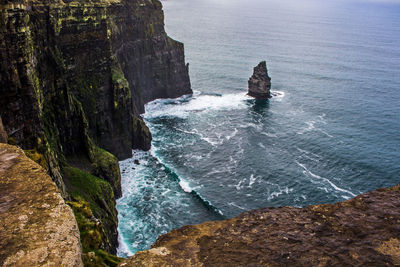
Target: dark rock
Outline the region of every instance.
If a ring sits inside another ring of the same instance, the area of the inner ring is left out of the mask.
[[[235,218],[228,220],[204,223],[199,225],[187,226],[172,231],[159,237],[149,250],[136,253],[133,257],[126,261],[124,266],[306,266],[396,266],[400,264],[400,228],[398,224],[400,217],[400,185],[389,188],[381,189],[360,195],[353,199],[335,204],[315,205],[303,208],[285,207],[260,209],[244,213]]]
[[[114,195],[96,199],[98,209],[92,211],[104,225],[108,236],[105,248],[108,252],[114,252],[117,245],[117,225],[115,208],[112,204],[115,197],[121,196],[120,176],[117,158],[124,159],[132,156],[132,148],[147,150],[151,147],[151,133],[139,115],[144,112],[144,104],[156,98],[169,98],[191,93],[188,67],[185,63],[183,44],[168,37],[164,29],[162,5],[158,0],[142,0],[128,1],[124,0],[64,1],[22,1],[18,2],[5,0],[1,9],[0,48],[0,115],[9,140],[22,147],[32,159],[37,160],[49,173],[67,200],[73,198],[73,191],[67,191],[62,171],[72,159],[85,159],[77,168],[109,183]],[[107,213],[112,220],[107,220]]]
[[[271,84],[271,79],[268,75],[267,69],[265,61],[261,61],[254,69],[253,74],[250,78],[248,82],[248,95],[249,95],[257,99],[264,99],[271,98],[271,92],[270,94]]]
[[[4,128],[1,118],[1,115],[0,117],[0,143],[7,143],[8,137],[7,133]]]
[[[138,159],[135,159],[134,162],[137,166],[138,165],[140,164]]]

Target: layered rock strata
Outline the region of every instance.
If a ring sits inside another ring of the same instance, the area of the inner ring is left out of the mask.
[[[366,193],[344,202],[333,204],[316,205],[303,208],[286,207],[261,209],[244,213],[233,219],[183,227],[172,231],[162,236],[152,245],[151,249],[137,253],[131,258],[120,265],[125,267],[130,266],[396,266],[400,264],[400,184],[391,188],[380,189]]]
[[[96,220],[101,227],[97,229],[102,242],[88,242],[83,244],[84,253],[93,250],[115,253],[117,244],[117,213],[115,207],[115,198],[122,196],[118,160],[131,156],[132,148],[150,149],[151,135],[140,114],[144,112],[144,104],[156,98],[173,97],[191,93],[188,69],[184,61],[183,45],[167,36],[164,29],[162,6],[158,0],[96,0],[88,1],[0,0],[0,115],[5,132],[0,138],[22,147],[27,155],[46,169],[60,190],[62,195],[83,219],[77,221],[84,230]],[[87,233],[97,232],[90,228]]]
[[[271,98],[271,92],[270,94],[271,85],[271,79],[268,75],[267,67],[265,61],[261,61],[255,68],[254,66],[253,74],[248,81],[248,95],[249,95],[257,99],[264,99]]]
[[[16,147],[0,143],[0,266],[83,266],[81,255],[81,248],[78,227],[72,210],[64,201],[57,187],[42,167],[25,156],[22,150]]]

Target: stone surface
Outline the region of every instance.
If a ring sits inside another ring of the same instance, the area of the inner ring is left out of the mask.
[[[268,75],[267,69],[265,61],[261,61],[254,69],[253,74],[250,78],[248,82],[248,95],[249,95],[257,99],[264,99],[271,98],[271,92],[270,94],[271,84],[271,79]]]
[[[22,150],[14,146],[0,144],[0,266],[83,266],[81,258],[81,248],[78,227],[71,208],[65,203],[54,183],[45,171],[37,164],[25,156]]]
[[[228,220],[204,223],[199,225],[187,226],[172,231],[158,238],[149,250],[139,252],[129,259],[121,263],[120,266],[271,266],[396,266],[400,264],[400,184],[391,188],[380,189],[366,193],[344,202],[333,204],[316,205],[303,208],[286,207],[261,209],[244,213],[235,218]]]
[[[1,115],[0,117],[0,143],[7,143],[8,137],[7,133],[4,128],[1,118]]]

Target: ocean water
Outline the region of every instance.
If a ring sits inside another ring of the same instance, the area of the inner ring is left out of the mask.
[[[400,4],[395,1],[379,1],[247,0],[163,0],[167,34],[185,43],[186,60],[190,63],[190,74],[194,95],[176,99],[158,100],[147,104],[144,117],[153,134],[153,146],[150,152],[134,151],[133,158],[121,162],[123,197],[118,200],[120,245],[118,252],[120,256],[127,256],[149,247],[158,236],[183,225],[233,217],[242,212],[263,207],[288,205],[300,207],[320,203],[334,203],[380,187],[392,186],[400,182]],[[274,91],[277,96],[267,101],[258,101],[246,96],[247,82],[252,73],[252,68],[262,60],[266,60]]]

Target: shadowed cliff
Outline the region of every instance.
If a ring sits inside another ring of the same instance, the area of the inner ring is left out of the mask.
[[[303,208],[286,207],[261,209],[248,212],[229,220],[205,223],[199,225],[187,226],[172,231],[158,238],[149,250],[137,253],[128,260],[120,264],[120,266],[274,266],[396,266],[400,264],[400,184],[394,187],[381,189],[360,195],[353,199],[335,204],[316,205]]]
[[[117,240],[117,213],[114,199],[121,196],[120,174],[118,160],[130,157],[133,148],[148,150],[151,144],[151,134],[140,115],[144,110],[144,104],[156,98],[175,97],[192,92],[182,44],[169,38],[164,30],[162,6],[158,0],[149,0],[39,1],[16,1],[0,0],[0,118],[2,122],[1,139],[22,148],[29,157],[46,169],[77,216],[82,235],[95,232],[97,236],[87,236],[83,239],[83,252],[98,251],[116,252]]]

